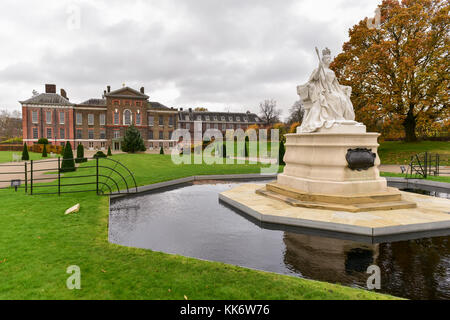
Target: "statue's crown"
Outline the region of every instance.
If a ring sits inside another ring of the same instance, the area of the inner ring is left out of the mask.
[[[322,50],[322,55],[324,56],[328,55],[329,57],[331,54],[331,53],[330,49],[326,47],[326,48]]]

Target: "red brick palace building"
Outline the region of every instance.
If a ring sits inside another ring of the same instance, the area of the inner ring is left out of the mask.
[[[41,138],[47,138],[51,144],[64,145],[69,141],[74,149],[79,144],[83,144],[85,148],[92,150],[106,150],[110,145],[112,150],[120,150],[125,131],[128,126],[133,125],[137,127],[146,143],[146,147],[150,149],[169,148],[173,147],[176,141],[171,140],[171,136],[178,123],[178,111],[173,108],[169,108],[157,102],[148,101],[149,96],[145,94],[143,86],[139,91],[128,87],[123,87],[117,90],[111,91],[109,85],[103,93],[102,98],[93,98],[78,104],[70,102],[65,90],[61,89],[59,95],[56,91],[56,85],[46,84],[45,93],[37,94],[27,100],[20,101],[22,107],[23,141],[29,144],[35,143]]]

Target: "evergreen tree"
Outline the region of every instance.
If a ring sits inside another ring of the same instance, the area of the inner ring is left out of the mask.
[[[74,171],[76,170],[75,166],[75,162],[73,158],[73,154],[72,149],[70,142],[67,142],[67,144],[65,146],[62,164],[61,165],[61,172],[67,172]]]
[[[227,157],[226,150],[226,146],[225,141],[222,145],[222,157],[225,158]]]
[[[22,160],[27,161],[29,160],[29,156],[27,144],[25,142],[23,149],[22,156]]]
[[[123,142],[122,143],[122,150],[123,152],[134,153],[138,151],[145,151],[146,149],[144,143],[144,142],[138,129],[132,125],[126,130]]]
[[[75,160],[76,163],[80,163],[88,161],[87,160],[84,156],[84,148],[82,144],[78,144],[77,149],[77,158]]]
[[[284,142],[282,141],[280,141],[279,150],[279,165],[285,165],[284,158],[285,153],[285,149]]]
[[[246,134],[245,139],[245,146],[244,144],[245,150],[245,157],[248,158],[249,156],[249,138]]]
[[[46,146],[48,145],[44,144],[43,145],[42,157],[45,157],[43,158],[47,157],[47,153]]]
[[[160,154],[164,155],[164,152],[163,147],[160,147]]]
[[[110,146],[108,146],[107,156],[112,156],[112,154]]]

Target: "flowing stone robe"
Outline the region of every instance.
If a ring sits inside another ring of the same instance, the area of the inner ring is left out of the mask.
[[[354,121],[355,115],[350,98],[352,87],[340,85],[332,69],[324,68],[325,76],[322,71],[316,68],[312,74],[307,84],[298,87],[298,92],[304,104],[305,114],[302,124],[299,128],[299,133],[310,133],[316,131],[321,128],[330,128],[336,123],[348,121]]]

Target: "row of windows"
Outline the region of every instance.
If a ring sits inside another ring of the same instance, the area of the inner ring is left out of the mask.
[[[52,136],[53,131],[52,128],[47,128],[46,132],[47,136],[46,134],[47,139],[65,139],[65,129],[63,128],[60,129],[60,133],[59,137],[56,137]],[[76,139],[83,139],[83,130],[81,129],[77,129],[76,132]],[[39,139],[38,128],[35,128],[37,127],[33,128],[33,139]],[[94,132],[94,130],[88,130],[88,139],[95,139]],[[164,132],[159,130],[158,135],[158,139],[160,140],[164,140]],[[104,131],[100,131],[99,138],[100,139],[106,139],[106,132]],[[114,138],[116,139],[120,138],[120,131],[115,129],[114,134]],[[148,139],[154,139],[154,132],[149,130],[148,135]],[[169,132],[169,139],[173,138],[172,137],[172,132],[173,131]]]
[[[238,129],[246,129],[247,127],[247,125],[243,125],[237,124],[238,125],[230,124],[222,124],[220,125],[216,123],[214,124],[206,123],[206,129],[220,129],[224,131],[228,129],[233,129],[231,130]],[[190,130],[191,128],[191,123],[185,123],[184,127],[180,122],[178,125],[178,128],[183,128]]]
[[[123,101],[122,100],[122,105],[126,106],[130,106],[132,105],[131,101],[127,100]],[[135,101],[134,104],[137,107],[142,107],[142,102],[140,101]],[[114,106],[119,106],[120,104],[119,100],[114,100],[113,103]]]
[[[59,133],[59,137],[55,136],[53,136],[53,132],[52,128],[47,128],[46,131],[46,138],[50,140],[51,139],[65,139],[65,130],[64,128],[60,128]],[[33,139],[39,139],[39,133],[38,128],[34,127],[32,130],[32,133]]]
[[[163,131],[159,131],[158,134],[158,139],[161,140],[167,139],[167,135],[166,137],[164,137],[164,133]],[[148,139],[151,140],[156,139],[153,131],[149,131],[148,134]],[[168,137],[168,139],[172,139],[172,131],[170,131]]]
[[[52,124],[53,122],[52,115],[52,111],[45,111],[45,120],[46,124]],[[59,113],[58,111],[59,124],[65,124],[66,113],[64,111],[60,111]],[[32,111],[32,123],[37,124],[38,122],[38,111]]]
[[[83,139],[83,130],[79,129],[77,129],[76,132],[76,139]],[[94,130],[88,130],[88,139],[95,139],[94,134]],[[100,131],[99,138],[100,139],[106,139],[106,132],[104,131]]]
[[[211,117],[207,115],[205,116],[204,116],[206,121],[210,121],[212,118],[212,121],[218,121],[218,116],[215,116]],[[221,116],[219,120],[223,122],[226,121],[226,117],[225,116]],[[241,121],[241,117],[240,116],[236,116],[235,120],[236,122],[240,122]],[[197,115],[196,120],[198,121],[202,121],[202,117],[201,115]],[[232,116],[228,116],[228,120],[229,122],[233,122],[234,121],[233,118]],[[190,116],[186,114],[185,119],[186,121],[190,121]],[[243,121],[246,122],[248,122],[248,117],[243,117]],[[256,122],[257,120],[255,117],[254,121]]]
[[[125,110],[123,117],[123,125],[131,125],[133,121],[133,116],[131,110]],[[76,113],[76,125],[82,125],[83,121],[83,113]],[[52,111],[45,111],[46,121],[47,124],[52,124]],[[106,125],[106,114],[99,114],[99,125]],[[38,123],[38,111],[32,111],[32,123]],[[65,112],[59,112],[59,124],[65,124]],[[119,126],[120,122],[120,117],[118,112],[114,112],[114,124]],[[94,114],[88,114],[88,125],[94,125],[95,119]],[[136,113],[135,120],[135,125],[141,125],[141,113]],[[154,116],[148,116],[148,125],[153,127],[154,123]],[[168,116],[168,122],[169,126],[174,126],[174,116]],[[164,117],[160,116],[158,119],[158,124],[162,126],[164,125]]]
[[[77,113],[76,116],[76,125],[82,125],[83,118],[83,114],[81,113]],[[105,125],[106,121],[106,115],[104,114],[100,114],[99,117],[99,124],[101,125]],[[88,125],[94,125],[94,114],[88,114]]]

